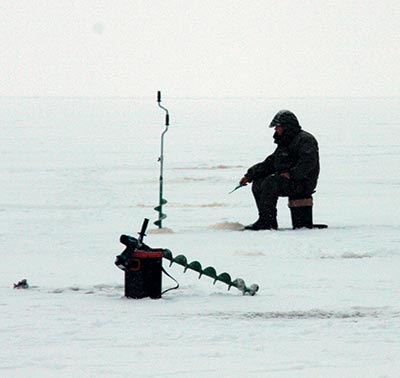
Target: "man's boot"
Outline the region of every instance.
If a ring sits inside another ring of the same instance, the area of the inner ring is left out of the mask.
[[[256,231],[261,230],[269,230],[274,229],[275,231],[278,227],[276,216],[276,209],[270,209],[272,210],[264,214],[260,214],[259,219],[254,223],[247,226],[245,226],[245,230],[252,230]]]

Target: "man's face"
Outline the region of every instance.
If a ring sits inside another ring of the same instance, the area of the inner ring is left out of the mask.
[[[275,129],[276,133],[280,138],[283,135],[284,129],[282,126],[276,126]]]

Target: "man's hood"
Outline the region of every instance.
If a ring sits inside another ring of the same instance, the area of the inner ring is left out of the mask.
[[[294,113],[288,110],[280,110],[274,117],[271,122],[269,126],[269,127],[273,128],[277,126],[281,126],[282,127],[286,130],[293,129],[297,131],[300,131],[301,127],[299,123],[297,118]]]

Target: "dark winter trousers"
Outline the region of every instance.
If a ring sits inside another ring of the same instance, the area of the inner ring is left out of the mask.
[[[277,227],[277,209],[276,209],[278,197],[285,197],[293,195],[296,193],[290,182],[290,180],[276,174],[269,176],[254,180],[252,186],[252,190],[258,210],[259,216],[259,221],[272,227]]]

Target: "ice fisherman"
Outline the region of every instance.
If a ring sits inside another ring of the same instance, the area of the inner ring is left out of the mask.
[[[302,129],[295,114],[288,110],[281,110],[275,115],[270,124],[269,128],[275,128],[273,139],[277,146],[274,152],[263,161],[252,166],[240,180],[242,186],[252,183],[252,190],[258,211],[259,217],[256,222],[245,227],[248,230],[255,230],[278,229],[276,205],[279,197],[290,197],[299,198],[310,196],[315,190],[320,170],[319,159],[319,150],[317,141],[314,136]]]

